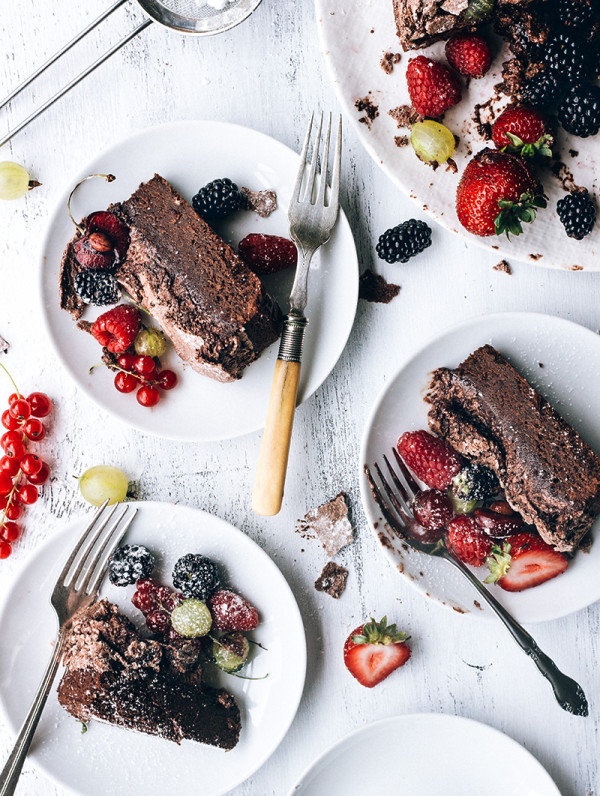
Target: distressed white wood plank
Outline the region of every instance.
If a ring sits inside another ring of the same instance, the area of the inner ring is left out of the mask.
[[[584,685],[593,710],[589,720],[569,717],[558,708],[546,683],[499,626],[459,616],[424,601],[385,561],[368,529],[360,506],[357,477],[360,439],[372,402],[403,359],[432,335],[457,322],[483,313],[516,309],[553,313],[597,329],[597,275],[550,272],[513,262],[514,276],[491,271],[497,259],[435,226],[432,247],[406,265],[375,265],[388,279],[402,283],[401,295],[388,306],[360,303],[350,342],[328,382],[298,412],[284,509],[277,518],[260,519],[250,511],[250,495],[260,435],[219,443],[189,445],[142,436],[100,411],[73,387],[45,341],[36,298],[38,254],[47,217],[59,194],[88,159],[132,131],[160,122],[190,118],[222,119],[254,127],[298,149],[312,107],[338,107],[319,50],[312,0],[265,0],[255,14],[241,27],[213,39],[185,38],[153,25],[5,148],[1,158],[22,161],[44,185],[21,202],[0,204],[0,333],[13,344],[6,361],[24,389],[43,388],[57,400],[57,412],[43,450],[53,467],[53,479],[42,500],[28,512],[25,535],[12,558],[0,564],[0,590],[36,546],[84,508],[71,477],[100,462],[119,464],[139,483],[141,497],[182,502],[212,511],[239,526],[263,546],[281,568],[298,599],[306,626],[309,654],[307,685],[297,719],[279,749],[258,773],[234,792],[238,796],[285,794],[303,770],[328,744],[369,721],[402,712],[441,711],[472,717],[502,729],[534,753],[548,769],[565,796],[590,796],[598,790],[598,709],[600,693],[597,671],[600,612],[597,604],[572,617],[532,628],[539,644]],[[96,1],[80,0],[76,15],[65,3],[0,0],[0,91],[3,95],[99,12]],[[355,233],[362,269],[374,265],[376,238],[383,230],[421,212],[393,186],[361,148],[350,125],[345,126],[344,205]],[[344,670],[341,652],[346,634],[371,613],[395,618],[413,636],[413,658],[403,670],[372,691],[357,685]],[[318,545],[292,532],[298,516],[344,488],[351,498],[358,540],[338,557],[351,569],[347,591],[339,602],[314,591],[312,584],[327,559]],[[121,11],[83,47],[69,54],[63,66],[47,73],[35,91],[17,99],[0,121],[3,132],[143,18],[134,5]],[[62,792],[28,764],[19,791],[25,796],[62,796]],[[12,740],[4,727],[0,731],[0,755],[6,756]]]

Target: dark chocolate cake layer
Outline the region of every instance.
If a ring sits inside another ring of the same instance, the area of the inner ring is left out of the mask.
[[[526,522],[535,525],[542,538],[560,551],[573,552],[590,528],[600,509],[600,460],[579,435],[493,346],[487,345],[476,350],[457,369],[440,368],[433,373],[427,397],[430,408],[428,417],[431,430],[445,439],[465,457],[490,467],[496,474],[512,507],[521,514]]]
[[[210,688],[202,685],[199,648],[190,642],[174,647],[142,638],[131,623],[108,600],[101,600],[76,616],[65,642],[63,661],[66,668],[58,688],[58,701],[74,717],[85,722],[96,719],[178,742],[187,739],[227,749],[235,748],[240,734],[240,713],[233,696],[223,689]]]

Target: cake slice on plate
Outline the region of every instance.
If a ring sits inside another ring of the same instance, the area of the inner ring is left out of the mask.
[[[488,344],[474,351],[457,369],[440,368],[432,374],[427,400],[430,405],[428,417],[431,430],[448,441],[459,453],[488,467],[496,474],[511,506],[529,523],[534,525],[543,539],[558,551],[574,552],[592,525],[600,509],[600,459],[580,436],[498,351]]]

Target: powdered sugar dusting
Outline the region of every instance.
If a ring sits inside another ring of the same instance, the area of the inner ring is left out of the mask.
[[[338,496],[329,502],[309,511],[299,523],[297,529],[302,534],[313,532],[320,540],[328,556],[333,556],[354,540],[353,529],[348,518],[348,507],[345,494],[341,492]]]

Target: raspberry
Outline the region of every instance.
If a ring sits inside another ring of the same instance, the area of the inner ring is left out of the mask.
[[[192,204],[194,209],[204,220],[208,221],[225,217],[239,209],[242,203],[242,198],[237,185],[227,178],[222,178],[211,182],[199,190],[197,194],[192,198]]]
[[[207,604],[213,619],[213,629],[220,631],[249,631],[255,629],[259,624],[258,614],[255,608],[243,598],[230,590],[222,589],[215,592],[209,600]]]
[[[99,343],[113,353],[123,353],[133,344],[140,327],[140,315],[137,309],[129,305],[119,305],[119,306],[101,315],[92,326],[91,333]]]
[[[564,197],[557,202],[557,213],[568,237],[580,240],[591,232],[596,222],[596,209],[593,201],[586,189],[578,189]]]
[[[431,245],[431,229],[425,222],[415,219],[411,219],[393,228],[388,230],[380,236],[376,249],[379,258],[391,263],[398,262],[405,263],[412,257],[418,254]]]
[[[462,457],[444,440],[436,437],[423,430],[411,432],[406,432],[398,439],[397,450],[407,465],[419,479],[432,489],[444,490],[449,487],[453,479],[463,467]]]
[[[180,558],[176,563],[173,570],[173,583],[176,589],[180,590],[185,597],[205,600],[218,589],[220,582],[220,575],[217,565],[209,559],[199,554],[187,554]]]
[[[120,289],[115,277],[108,271],[101,269],[88,268],[78,274],[75,280],[74,287],[75,292],[84,303],[99,306],[107,306],[117,304],[121,296]]]
[[[109,559],[108,566],[109,579],[115,586],[128,586],[142,579],[148,578],[154,569],[155,561],[154,555],[145,547],[137,544],[129,544],[118,548]]]
[[[441,116],[446,110],[459,102],[461,98],[461,89],[457,77],[444,65],[422,56],[418,56],[410,61],[407,68],[406,76],[409,94],[414,109],[421,115],[436,118]]]
[[[465,33],[457,33],[447,41],[445,48],[446,57],[450,65],[460,74],[466,77],[477,78],[482,77],[489,69],[491,62],[491,51],[489,46],[483,38],[475,34]]]
[[[451,501],[447,494],[439,490],[432,489],[420,493],[416,496],[413,507],[413,512],[419,524],[428,530],[438,530],[446,526],[449,521],[453,518],[454,514]]]
[[[478,527],[472,516],[463,516],[454,518],[448,525],[446,535],[446,543],[448,547],[463,563],[478,567],[484,565],[493,548],[493,539]]]
[[[276,273],[290,267],[295,267],[297,263],[297,250],[295,244],[286,238],[270,235],[253,233],[246,236],[239,244],[239,255],[253,272],[260,275]]]

